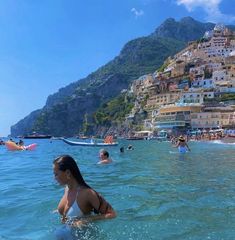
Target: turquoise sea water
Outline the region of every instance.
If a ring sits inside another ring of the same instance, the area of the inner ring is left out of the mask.
[[[163,240],[200,240],[204,239],[221,240],[235,240],[235,144],[208,143],[202,142],[189,142],[192,152],[182,155],[178,154],[176,148],[172,148],[170,143],[165,142],[161,143],[154,141],[122,141],[118,147],[111,147],[107,148],[114,162],[109,165],[97,165],[99,148],[70,146],[60,141],[37,140],[38,146],[35,151],[21,151],[9,152],[4,146],[0,146],[0,240],[10,239],[29,240],[46,240],[55,239],[55,231],[61,228],[59,216],[53,212],[57,205],[63,193],[63,189],[54,180],[52,169],[52,162],[55,157],[61,154],[71,154],[76,160],[87,183],[104,196],[112,205],[119,215],[116,219],[96,222],[86,229],[78,231],[76,239],[116,240],[127,239],[148,240],[152,239]],[[120,146],[127,146],[130,142],[136,149],[119,153]],[[26,145],[36,141],[27,139]]]

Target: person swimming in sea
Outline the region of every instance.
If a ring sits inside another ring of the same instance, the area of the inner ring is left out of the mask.
[[[134,147],[130,144],[129,144],[126,150],[134,150]]]
[[[124,147],[122,147],[124,146],[120,147],[120,153],[124,153]]]
[[[65,186],[64,196],[61,199],[57,208],[59,213],[61,216],[61,222],[65,224],[65,228],[60,231],[56,232],[56,238],[62,240],[69,239],[70,229],[79,228],[85,225],[91,221],[109,219],[116,217],[116,213],[112,207],[103,197],[87,184],[83,178],[75,160],[71,156],[67,155],[63,155],[56,158],[53,163],[53,170],[55,178],[60,185]]]
[[[187,151],[191,151],[187,143],[186,142],[185,138],[181,135],[178,139],[178,141],[176,145],[176,146],[178,149],[179,153],[186,153]]]
[[[112,160],[109,156],[109,152],[104,149],[101,149],[99,152],[100,161],[96,164],[107,164],[112,162]]]

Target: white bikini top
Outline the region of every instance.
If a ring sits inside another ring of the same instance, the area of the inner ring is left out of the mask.
[[[66,216],[71,218],[80,217],[84,215],[79,206],[78,207],[77,198],[77,194],[74,202],[72,205],[69,209],[66,215]],[[77,193],[78,195],[78,192]]]

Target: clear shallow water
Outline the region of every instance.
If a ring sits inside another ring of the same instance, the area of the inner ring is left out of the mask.
[[[133,141],[134,150],[120,154],[118,148],[123,145],[127,146],[130,142],[122,141],[119,147],[114,147],[107,148],[115,163],[108,165],[97,165],[99,148],[80,147],[67,145],[61,141],[37,140],[38,146],[35,151],[10,152],[6,150],[4,146],[0,146],[0,240],[12,239],[33,240],[45,240],[55,239],[55,230],[61,227],[59,216],[53,212],[57,205],[63,193],[63,189],[55,183],[52,172],[52,162],[55,157],[61,154],[71,154],[76,160],[87,183],[103,195],[112,205],[119,215],[116,219],[105,221],[98,221],[88,228],[79,233],[79,239],[113,240],[124,239],[132,239],[147,240],[151,239],[178,240],[190,239],[195,240],[210,239],[217,240],[235,240],[235,144],[204,143],[190,142],[192,152],[182,155],[178,154],[176,148],[172,148],[170,143],[158,143],[154,141]],[[32,143],[32,140],[27,140],[26,144]]]

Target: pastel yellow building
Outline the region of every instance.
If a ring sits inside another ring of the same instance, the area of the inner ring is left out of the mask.
[[[196,112],[201,112],[202,108],[203,107],[199,104],[187,105],[180,104],[182,105],[168,105],[160,108],[157,115],[155,117],[153,121],[153,124],[155,128],[165,129],[174,128],[190,128],[191,124],[191,114]]]
[[[233,108],[229,107],[216,107],[214,108],[208,108],[203,112],[196,112],[191,114],[191,127],[194,128],[206,129],[211,128],[219,128],[217,127],[223,128],[227,128],[235,126],[235,113]]]
[[[180,91],[176,91],[178,92],[164,93],[155,95],[150,97],[147,101],[146,108],[151,109],[159,108],[160,106],[172,103],[174,103],[179,100],[181,96],[181,92]]]

